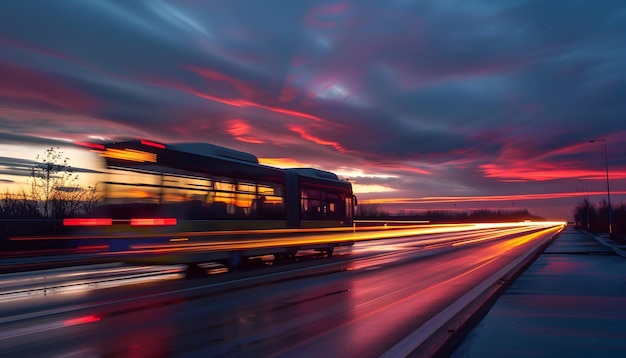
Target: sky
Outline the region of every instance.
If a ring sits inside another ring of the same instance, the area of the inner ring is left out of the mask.
[[[610,176],[611,201],[615,205],[626,200],[626,1],[600,0],[365,0],[343,1],[284,0],[72,1],[3,0],[0,15],[0,186],[23,183],[27,166],[44,147],[86,140],[131,137],[164,142],[207,142],[255,154],[263,164],[283,167],[306,166],[332,171],[351,181],[360,204],[373,204],[392,213],[439,209],[466,210],[479,208],[525,209],[550,219],[571,219],[574,207],[585,195],[594,203],[607,197],[606,157]],[[89,166],[72,156],[73,167]]]

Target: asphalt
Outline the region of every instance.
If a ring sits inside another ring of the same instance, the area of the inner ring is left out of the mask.
[[[605,236],[595,236],[568,226],[506,291],[497,300],[482,320],[469,334],[458,348],[452,353],[453,357],[626,357],[626,245],[617,244]]]

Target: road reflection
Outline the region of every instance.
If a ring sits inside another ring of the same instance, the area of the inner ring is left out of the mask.
[[[337,257],[319,264],[275,271],[266,275],[260,269],[246,285],[228,286],[244,279],[225,280],[225,288],[219,291],[208,290],[215,282],[201,284],[193,280],[181,282],[176,289],[166,287],[144,295],[129,290],[125,298],[91,305],[69,306],[58,318],[35,317],[27,323],[4,324],[0,338],[0,351],[16,356],[33,354],[45,348],[50,355],[91,354],[97,356],[169,356],[175,354],[188,354],[192,356],[299,356],[305,353],[310,356],[350,356],[369,357],[380,356],[401,338],[431,319],[459,298],[528,250],[560,230],[561,226],[549,226],[520,223],[501,226],[448,226],[391,230],[412,234],[399,238],[374,241],[358,240],[348,260]],[[376,233],[353,232],[350,236],[376,237],[390,230],[382,229]],[[326,266],[335,267],[321,275],[314,270]],[[205,270],[219,270],[220,266],[206,265]]]
[[[184,265],[136,266],[118,263],[94,265],[37,271],[5,274],[0,279],[0,302],[4,302],[32,298],[62,294],[82,294],[94,290],[128,285],[143,284],[150,282],[179,279],[184,277],[188,266]]]
[[[314,230],[309,228],[305,237],[287,237],[244,239],[203,242],[174,241],[165,245],[147,244],[131,245],[133,252],[163,253],[169,252],[212,251],[239,250],[272,247],[283,247],[309,243],[321,243],[345,241],[353,241],[360,244],[350,249],[350,253],[355,255],[376,252],[387,252],[391,254],[357,262],[349,270],[370,269],[393,262],[401,258],[409,252],[434,248],[444,245],[460,246],[505,238],[512,235],[519,235],[530,232],[535,234],[524,235],[517,239],[508,241],[510,245],[520,245],[536,236],[540,236],[546,228],[560,229],[565,224],[560,222],[523,222],[517,223],[462,224],[430,225],[415,225],[395,226],[383,225],[375,227],[355,228],[350,232],[328,234],[329,229]],[[133,266],[117,264],[86,266],[88,267],[3,275],[0,281],[0,301],[10,300],[64,293],[79,293],[96,289],[143,283],[154,281],[178,279],[185,276],[187,265]],[[221,263],[215,262],[207,262],[198,264],[198,270],[203,274],[219,274],[228,272],[228,268]],[[264,259],[267,255],[257,257],[265,264],[273,264],[272,258]],[[282,230],[269,230],[269,232],[282,232]]]

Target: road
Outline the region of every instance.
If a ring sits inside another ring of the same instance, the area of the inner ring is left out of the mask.
[[[95,356],[214,356],[243,357],[247,356],[302,357],[336,356],[347,357],[370,357],[406,355],[423,336],[428,336],[448,320],[443,313],[471,298],[467,296],[482,285],[488,290],[498,284],[485,281],[503,278],[502,271],[512,271],[512,263],[521,263],[548,242],[562,227],[526,228],[524,232],[507,228],[458,233],[432,234],[415,237],[358,242],[352,248],[340,248],[332,258],[318,258],[285,265],[260,265],[255,269],[205,277],[87,291],[71,294],[44,296],[4,302],[0,312],[0,353],[4,356],[65,356],[72,357]]]

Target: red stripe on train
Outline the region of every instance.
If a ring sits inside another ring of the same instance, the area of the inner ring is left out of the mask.
[[[67,218],[63,220],[63,226],[108,226],[112,225],[112,218]]]
[[[133,218],[129,221],[131,226],[160,226],[177,225],[177,218]]]

